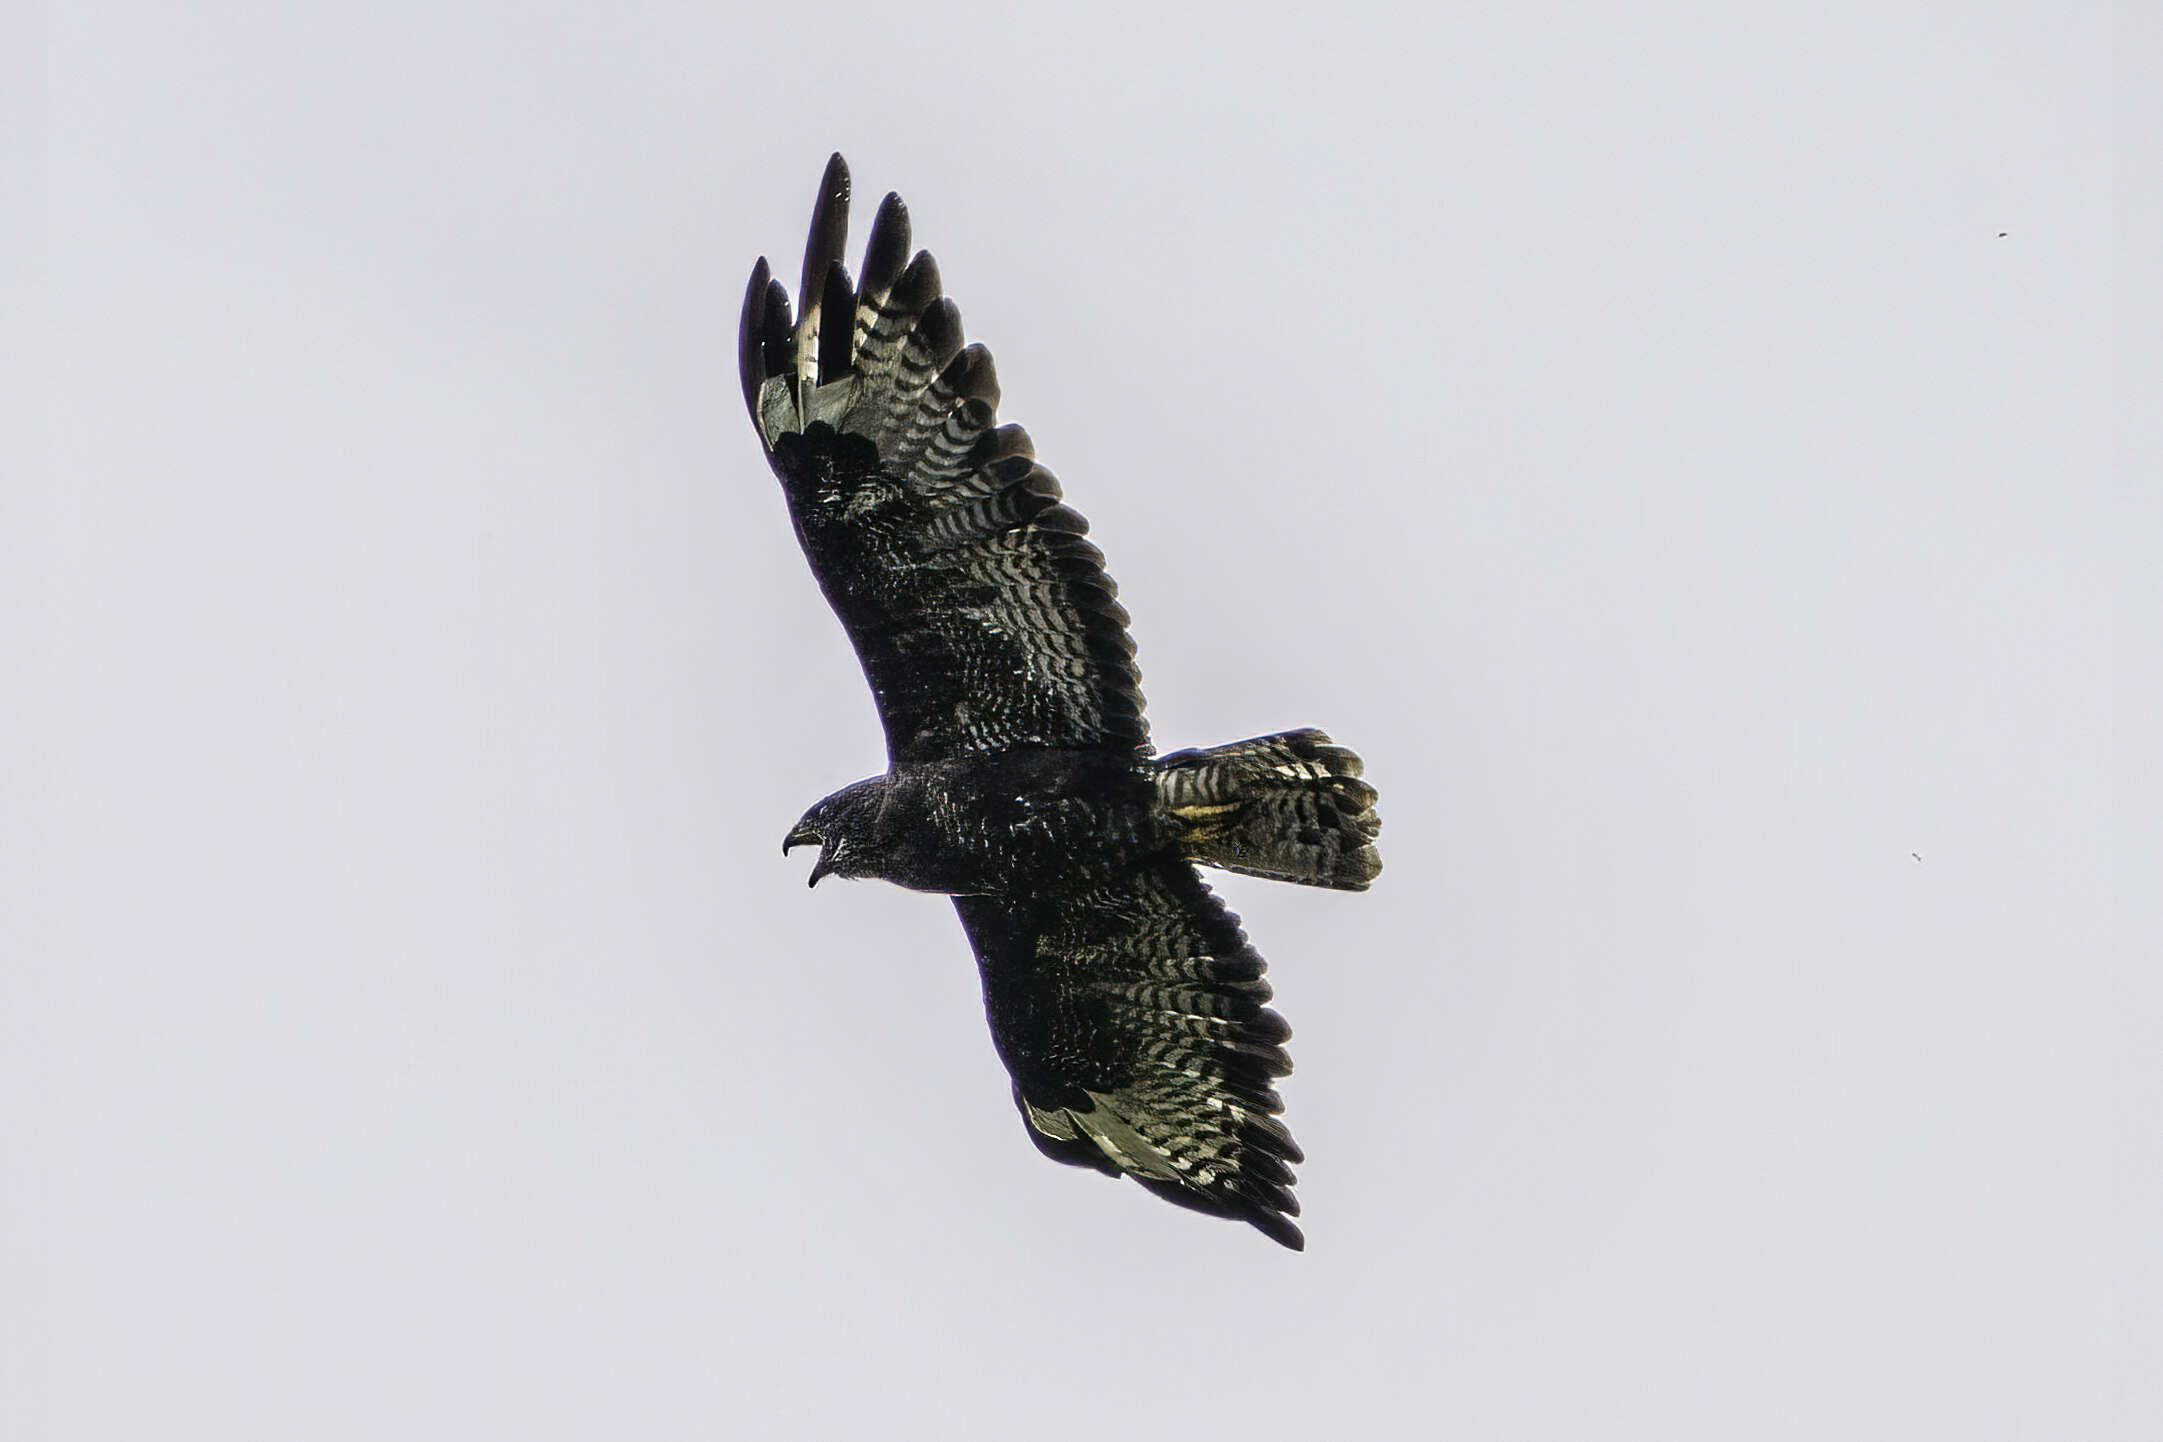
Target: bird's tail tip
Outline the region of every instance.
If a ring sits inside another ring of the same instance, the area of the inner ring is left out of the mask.
[[[1321,731],[1309,728],[1168,755],[1157,763],[1158,806],[1177,829],[1185,855],[1196,862],[1246,874],[1344,890],[1365,890],[1383,867],[1375,842],[1379,829],[1375,789],[1362,779],[1361,759]]]

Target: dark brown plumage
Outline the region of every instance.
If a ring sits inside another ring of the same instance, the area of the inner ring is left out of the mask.
[[[858,283],[843,264],[850,177],[838,154],[829,164],[813,214],[800,286],[801,316],[761,258],[746,293],[739,349],[744,395],[813,573],[856,648],[888,739],[889,769],[820,801],[783,842],[820,846],[812,874],[875,877],[952,896],[979,963],[992,1033],[1032,1140],[1052,1158],[1122,1176],[1182,1206],[1247,1221],[1289,1248],[1303,1246],[1291,1187],[1300,1152],[1281,1122],[1275,1079],[1291,1070],[1261,960],[1193,864],[1347,890],[1363,889],[1379,870],[1374,799],[1356,757],[1311,729],[1153,759],[1125,613],[1086,529],[1018,426],[995,424],[1000,391],[989,352],[969,344],[929,254],[911,251],[907,208],[889,194],[873,222]]]

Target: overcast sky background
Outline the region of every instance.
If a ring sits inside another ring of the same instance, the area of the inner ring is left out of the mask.
[[[509,1438],[1211,1435],[1725,1439],[2097,1437],[2110,1409],[2110,132],[2108,11],[2086,4],[1486,4],[1266,18],[1250,8],[449,4],[93,4],[49,18],[50,601],[46,955],[26,1065],[42,1069],[45,1191],[17,1394],[58,1438]],[[1041,456],[1090,520],[1132,614],[1156,737],[1166,749],[1318,724],[1361,752],[1382,795],[1384,876],[1359,897],[1224,877],[1293,1023],[1306,1255],[1037,1156],[1013,1111],[951,907],[877,884],[805,886],[777,842],[808,803],[884,763],[868,692],[798,553],[736,388],[735,315],[759,253],[793,279],[820,166],[839,147],[857,174],[857,250],[877,196],[897,188]]]

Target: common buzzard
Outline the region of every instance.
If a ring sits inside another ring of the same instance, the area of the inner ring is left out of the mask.
[[[1032,1142],[1054,1160],[1122,1175],[1179,1206],[1246,1221],[1288,1248],[1302,1248],[1291,1166],[1301,1161],[1273,1082],[1291,1070],[1261,959],[1194,865],[1354,891],[1378,874],[1376,798],[1355,756],[1312,729],[1154,757],[1127,622],[1098,552],[1019,426],[994,424],[999,390],[988,351],[968,344],[929,253],[913,253],[906,207],[889,193],[875,217],[856,284],[843,264],[850,175],[836,154],[818,191],[802,272],[800,317],[762,257],[751,275],[739,333],[743,396],[785,496],[804,556],[857,651],[888,739],[889,771],[843,788],[809,809],[782,844],[820,847],[810,876],[872,877],[951,896],[978,960],[992,1035]]]

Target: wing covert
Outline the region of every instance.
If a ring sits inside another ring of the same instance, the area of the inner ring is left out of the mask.
[[[850,186],[839,155],[830,162],[814,213],[795,319],[787,292],[762,259],[752,274],[738,338],[745,400],[787,499],[798,539],[824,594],[846,628],[875,696],[893,762],[898,764],[1023,745],[1106,747],[1146,755],[1150,750],[1127,618],[1081,516],[1067,507],[1020,426],[995,424],[999,386],[988,350],[964,343],[960,319],[928,252],[911,253],[907,208],[891,193],[877,211],[857,285],[842,262]]]

